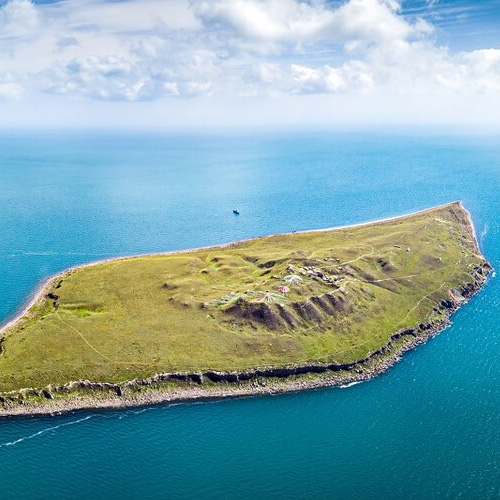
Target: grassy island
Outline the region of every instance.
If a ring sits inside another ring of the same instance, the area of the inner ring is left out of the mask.
[[[365,380],[389,367],[406,350],[427,339],[448,324],[450,314],[480,288],[490,269],[478,248],[469,215],[458,202],[390,220],[337,229],[273,235],[227,245],[176,253],[123,258],[74,268],[50,279],[28,309],[16,320],[0,330],[0,412],[52,411],[76,407],[127,404],[182,398],[273,392]]]

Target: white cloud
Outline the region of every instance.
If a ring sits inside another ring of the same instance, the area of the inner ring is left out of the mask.
[[[154,97],[155,93],[154,86],[150,80],[144,77],[130,61],[115,56],[101,57],[92,56],[85,58],[80,57],[72,60],[66,64],[55,64],[45,75],[47,83],[44,90],[58,94],[67,94],[78,93],[98,99],[109,100],[121,100],[134,101]]]
[[[310,3],[294,0],[223,0],[209,1],[192,0],[193,10],[204,25],[206,29],[219,34],[219,41],[233,48],[237,47],[262,53],[278,51],[284,46],[300,49],[304,45],[321,42],[340,43],[351,49],[369,44],[415,36],[429,32],[430,26],[420,19],[414,24],[410,24],[397,15],[399,6],[395,1],[379,0],[350,0],[334,10],[321,2]]]
[[[33,3],[29,0],[10,0],[0,8],[0,39],[7,38],[29,36],[39,28],[39,18],[38,13]]]
[[[289,68],[289,77],[293,83],[289,91],[300,93],[359,93],[391,96],[398,95],[402,96],[455,95],[469,96],[473,94],[482,95],[495,95],[500,89],[500,49],[492,49],[467,52],[451,55],[447,50],[433,47],[426,44],[401,42],[390,46],[378,47],[368,52],[364,60],[353,59],[337,67],[327,65],[312,67],[292,64]]]
[[[349,0],[333,3],[320,0],[131,0],[124,2],[110,2],[103,0],[77,0],[35,5],[28,0],[11,0],[0,6],[0,69],[0,98],[4,107],[7,100],[31,102],[53,96],[62,106],[74,99],[100,102],[139,102],[145,109],[147,101],[178,102],[174,98],[210,99],[223,107],[230,102],[225,114],[237,116],[236,108],[258,107],[252,99],[261,99],[272,110],[271,102],[297,106],[316,95],[321,100],[334,96],[355,107],[360,97],[376,110],[378,104],[398,100],[402,116],[409,116],[401,102],[434,102],[448,99],[493,102],[500,89],[500,47],[454,53],[436,43],[432,26],[420,19],[409,21],[402,16],[398,3],[392,0]]]
[[[299,65],[292,65],[290,69],[293,83],[291,93],[341,93],[357,91],[365,93],[374,87],[374,78],[371,68],[361,61],[352,61],[338,68],[327,65],[319,68],[310,68]]]
[[[221,29],[226,37],[228,31],[241,40],[269,43],[280,42],[301,42],[318,38],[321,32],[325,30],[331,21],[332,11],[328,10],[322,5],[309,4],[292,0],[219,0],[214,2],[204,1],[192,3],[194,12],[208,29]]]
[[[19,84],[12,82],[7,82],[3,83],[0,83],[0,100],[4,99],[9,100],[19,100],[24,94],[24,90]]]
[[[166,95],[178,97],[192,97],[209,92],[211,88],[211,81],[191,80],[162,67],[156,67],[154,60],[146,63],[144,60],[136,62],[115,56],[93,57],[78,57],[64,64],[56,64],[44,73],[45,84],[43,91],[58,94],[78,94],[101,100],[147,101],[156,99]]]
[[[397,15],[398,5],[393,2],[389,3],[378,0],[351,0],[337,10],[332,30],[350,49],[369,43],[381,43],[397,39],[405,39],[411,36],[419,34],[421,24],[412,25],[405,21]]]
[[[137,40],[128,41],[128,49],[122,56],[108,55],[79,56],[63,61],[58,61],[41,73],[43,80],[43,90],[49,93],[82,95],[101,100],[147,101],[157,99],[165,95],[177,97],[194,97],[210,92],[212,88],[212,81],[219,76],[216,54],[211,50],[189,46],[178,40],[173,40],[163,36],[144,36]],[[76,44],[72,43],[71,48]]]
[[[348,90],[347,83],[343,77],[340,70],[329,66],[317,69],[307,67],[299,65],[292,65],[291,68],[293,81],[297,84],[296,88],[299,93],[318,93],[339,92]]]
[[[500,49],[483,49],[461,54],[460,58],[463,62],[462,71],[468,78],[470,83],[469,90],[490,93],[495,93],[500,91]]]
[[[9,72],[5,73],[0,73],[0,101],[13,100],[13,101],[20,100],[24,96],[25,90],[19,81],[18,83],[16,76]]]

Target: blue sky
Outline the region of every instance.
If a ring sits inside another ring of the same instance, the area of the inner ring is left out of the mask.
[[[0,128],[100,126],[179,129],[204,127],[365,126],[392,125],[496,127],[500,126],[500,0],[479,1],[453,0],[170,0],[0,0]]]
[[[496,46],[500,45],[499,39],[500,13],[500,0],[481,0],[477,1],[463,0],[440,0],[436,2],[430,2],[426,0],[401,2],[402,14],[409,18],[421,16],[435,27],[437,40],[456,50],[465,50]]]

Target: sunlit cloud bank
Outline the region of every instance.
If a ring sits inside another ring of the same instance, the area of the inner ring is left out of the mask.
[[[36,122],[40,126],[48,112],[54,124],[102,124],[135,120],[138,126],[238,125],[238,116],[242,124],[329,124],[377,122],[386,123],[500,123],[500,88],[500,46],[455,52],[438,42],[433,24],[419,17],[403,17],[400,4],[393,0],[349,0],[342,2],[283,0],[136,0],[109,2],[102,0],[70,0],[35,5],[29,0],[10,0],[0,5],[0,124],[17,126]]]

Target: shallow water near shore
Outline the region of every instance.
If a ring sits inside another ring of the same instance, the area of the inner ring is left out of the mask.
[[[372,381],[342,389],[326,389],[280,396],[158,406],[139,409],[79,412],[59,417],[0,418],[0,482],[2,499],[105,498],[245,499],[318,498],[366,499],[381,498],[498,498],[500,491],[500,334],[498,278],[492,278],[479,295],[454,315],[454,325],[408,354],[392,370]],[[110,134],[1,134],[0,141],[0,322],[13,315],[43,278],[70,266],[114,256],[192,248],[273,233],[337,226],[399,215],[460,199],[472,215],[483,252],[495,268],[500,261],[500,142],[497,137],[436,137],[324,133],[236,137]]]

